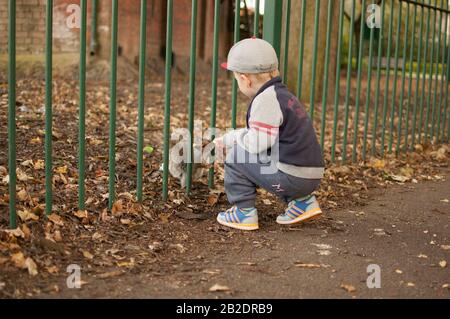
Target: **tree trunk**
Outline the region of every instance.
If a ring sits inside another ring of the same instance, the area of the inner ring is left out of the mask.
[[[305,38],[304,45],[303,71],[301,100],[305,102],[310,102],[310,96],[312,76],[312,71],[314,52],[314,29],[315,1],[306,1],[306,8]],[[291,16],[291,28],[289,48],[288,87],[292,92],[296,92],[298,78],[299,48],[299,43],[301,24],[301,1],[292,1]],[[320,1],[320,9],[317,58],[316,79],[314,84],[316,87],[315,101],[321,101],[322,95],[325,52],[326,41],[327,13],[329,0],[328,1]],[[337,30],[333,29],[333,37],[337,36]],[[334,6],[335,0],[330,1]]]

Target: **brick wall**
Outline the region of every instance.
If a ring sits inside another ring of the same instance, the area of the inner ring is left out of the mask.
[[[17,0],[17,53],[22,54],[42,54],[45,49],[45,11],[46,0]],[[140,9],[139,0],[120,0],[119,5],[119,44],[123,55],[133,62],[137,60],[139,53],[139,31]],[[79,29],[71,29],[67,27],[66,21],[69,15],[66,8],[70,4],[79,4],[79,0],[54,0],[53,49],[55,53],[77,52],[79,48]],[[174,0],[173,50],[178,57],[188,57],[190,53],[191,0]],[[165,29],[166,15],[165,0],[148,0],[148,57],[159,57],[161,49],[165,44]],[[206,60],[210,60],[212,54],[213,34],[213,1],[201,0],[199,4],[199,23],[198,27],[199,55]],[[111,5],[110,1],[102,0],[99,4],[99,18],[97,31],[99,43],[99,53],[102,58],[109,58],[110,52],[110,39]],[[221,56],[224,57],[230,44],[230,34],[227,22],[229,15],[229,1],[224,1],[222,5],[221,24],[221,39],[220,48]],[[7,53],[8,7],[7,0],[0,0],[0,53]],[[88,1],[88,41],[90,34],[90,7],[91,1]]]
[[[140,26],[140,1],[132,0],[123,0],[119,2],[119,29],[118,42],[119,46],[122,50],[122,54],[131,61],[136,62],[138,58],[139,54]],[[165,20],[162,13],[163,9],[163,0],[149,0],[147,9],[147,55],[150,56],[158,57],[160,52],[161,47],[165,41],[165,35],[162,26]]]
[[[17,0],[16,27],[16,38],[17,52],[22,53],[39,54],[45,51],[45,0]],[[54,26],[53,30],[54,44],[54,52],[73,52],[77,50],[78,40],[78,30],[71,30],[66,27],[66,19],[67,15],[66,10],[68,3],[74,3],[74,1],[68,0],[56,0],[54,4]],[[0,0],[0,53],[7,53],[8,9],[8,5],[6,0]]]
[[[121,47],[123,55],[132,61],[137,61],[139,54],[139,34],[140,8],[139,3],[135,0],[122,0],[119,4],[120,13],[119,18],[119,46]],[[174,5],[173,28],[173,50],[176,56],[182,59],[190,56],[191,9],[191,0],[175,0]],[[166,24],[166,14],[165,0],[149,0],[147,16],[148,20],[147,29],[148,57],[159,57],[161,48],[165,46],[166,36],[165,32]],[[212,55],[213,37],[214,7],[214,1],[209,1],[203,0],[199,2],[197,34],[198,40],[198,55],[205,60],[210,60]],[[232,37],[227,22],[230,17],[230,1],[223,1],[221,8],[221,23],[220,54],[222,58],[225,57],[230,46]],[[204,22],[202,25],[202,9],[204,12]]]

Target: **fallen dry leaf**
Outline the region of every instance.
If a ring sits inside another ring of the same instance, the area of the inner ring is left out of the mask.
[[[447,159],[446,152],[448,151],[443,147],[442,147],[436,152],[435,156],[436,160],[440,161],[443,160]]]
[[[159,215],[161,222],[165,224],[169,223],[169,216],[171,215],[163,213]]]
[[[25,239],[26,239],[30,238],[31,234],[31,230],[29,228],[26,224],[23,224],[21,230],[22,228],[23,234],[24,232]]]
[[[21,252],[16,253],[11,255],[11,260],[15,265],[15,266],[19,268],[24,269],[26,268],[31,276],[36,276],[38,273],[36,264],[31,257],[26,258],[22,252]]]
[[[447,262],[444,260],[443,260],[439,262],[439,266],[442,268],[445,268],[447,266]]]
[[[38,273],[37,266],[35,262],[29,257],[28,257],[25,262],[25,266],[28,270],[28,273],[32,276],[36,276]]]
[[[115,217],[121,216],[123,213],[123,204],[121,200],[119,200],[113,204],[111,211],[112,215]]]
[[[169,247],[176,250],[181,253],[182,253],[186,252],[186,248],[183,245],[179,244],[173,244],[169,245]]]
[[[356,288],[352,285],[346,284],[341,284],[341,288],[342,288],[348,292],[351,293],[356,292]]]
[[[22,164],[19,165],[23,166],[27,166],[29,167],[33,166],[33,160],[26,160],[20,163]]]
[[[23,253],[22,252],[18,252],[11,255],[11,260],[14,264],[16,267],[20,268],[24,268],[25,266],[26,259]]]
[[[16,170],[17,179],[20,181],[25,182],[33,180],[33,178],[28,176],[28,175],[19,169]]]
[[[37,160],[34,164],[34,169],[37,170],[43,170],[45,168],[45,164],[43,160]]]
[[[24,211],[18,211],[17,214],[23,222],[25,222],[29,220],[37,221],[39,220],[39,216],[36,215],[27,210],[22,210]]]
[[[130,261],[121,261],[117,262],[117,266],[121,267],[125,267],[130,268],[135,266],[134,258],[131,258]]]
[[[108,278],[115,277],[123,275],[123,272],[121,271],[113,271],[109,272],[97,275],[98,278],[104,279]]]
[[[301,268],[307,268],[311,269],[318,268],[327,268],[331,266],[329,265],[322,264],[318,264],[304,263],[299,262],[294,264],[296,265],[294,266]]]
[[[209,291],[212,292],[226,292],[230,291],[230,288],[227,286],[216,284],[210,288]]]
[[[252,266],[256,266],[257,264],[253,262],[240,262],[238,263],[237,264],[237,265]]]
[[[50,267],[46,267],[47,272],[51,273],[49,274],[54,274],[59,272],[59,268],[56,266],[48,266]]]
[[[80,219],[88,218],[88,213],[85,209],[84,211],[79,210],[73,214]]]
[[[28,194],[26,190],[24,189],[23,189],[18,192],[17,193],[17,197],[18,201],[23,202],[27,200],[28,198]]]
[[[25,238],[25,235],[23,231],[19,228],[11,230],[4,230],[4,232],[15,237],[20,238],[18,237],[22,238]]]
[[[55,169],[55,173],[58,174],[67,174],[68,170],[67,166],[61,166],[63,167],[59,167]]]
[[[121,224],[126,225],[130,225],[131,224],[131,220],[129,219],[122,219],[120,220]]]
[[[2,180],[2,184],[7,185],[9,184],[9,175],[7,175],[3,177]]]
[[[57,242],[61,242],[63,240],[62,237],[61,232],[58,230],[56,230],[53,235],[53,239]]]
[[[378,169],[384,169],[386,166],[386,161],[384,160],[376,160],[372,163],[371,167]]]
[[[450,250],[450,245],[441,245],[440,247],[444,250]]]
[[[407,182],[410,178],[406,176],[396,175],[390,175],[391,179],[398,182],[403,183]]]
[[[314,244],[310,244],[316,246],[318,249],[323,250],[328,250],[332,248],[332,246],[325,244],[316,244],[312,243]]]
[[[331,255],[331,251],[329,250],[318,250],[317,253],[322,256],[327,256]]]
[[[103,236],[103,235],[97,232],[93,234],[92,237],[93,240],[98,240],[102,238]]]
[[[100,220],[103,222],[109,221],[110,219],[109,215],[108,217],[108,212],[106,208],[101,212],[100,216]]]
[[[30,144],[41,144],[42,142],[41,138],[40,137],[36,137],[31,139],[30,140]]]
[[[296,263],[295,265],[296,267],[305,268],[320,268],[320,265],[318,264],[308,264],[300,263]]]
[[[90,252],[86,250],[82,250],[82,253],[85,258],[91,260],[94,258],[94,255],[90,253]]]
[[[64,226],[64,224],[63,220],[60,216],[55,214],[50,214],[52,215],[48,216],[48,219],[54,223],[56,225],[60,226]]]
[[[207,199],[207,203],[211,206],[215,206],[217,203],[219,199],[219,196],[214,194],[210,194],[212,195],[209,195]]]

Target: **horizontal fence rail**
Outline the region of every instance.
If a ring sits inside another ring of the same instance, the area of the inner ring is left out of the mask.
[[[251,34],[258,36],[262,34],[275,45],[280,58],[283,80],[306,106],[313,121],[328,164],[364,161],[371,157],[383,157],[387,153],[401,154],[414,150],[417,144],[449,143],[450,138],[450,109],[448,105],[448,90],[450,70],[449,6],[447,1],[437,0],[414,1],[410,0],[344,0],[284,1],[284,13],[278,0],[265,0],[266,16],[259,15],[261,2],[257,0]],[[8,0],[8,151],[10,228],[16,228],[16,0]],[[52,213],[53,182],[52,177],[52,101],[53,97],[52,56],[53,0],[46,0],[45,99],[45,210],[47,215]],[[78,205],[80,210],[85,210],[86,148],[86,69],[88,0],[80,0],[81,16],[80,35],[78,153]],[[118,0],[111,0],[111,33],[109,123],[109,195],[108,208],[112,209],[115,202],[116,174],[116,126],[118,37],[120,12]],[[146,49],[147,45],[147,0],[140,0],[141,16],[139,42],[139,75],[138,92],[136,197],[138,202],[144,201],[143,159],[144,139]],[[171,127],[172,52],[174,13],[174,0],[168,0],[166,22],[163,150],[162,199],[167,201],[169,192],[169,162]],[[189,138],[186,172],[186,193],[190,194],[193,182],[194,143],[193,139],[196,104],[196,93],[198,0],[192,0],[189,85],[187,106]],[[211,141],[216,137],[219,66],[219,38],[227,31],[220,28],[222,0],[214,0],[214,23],[211,74]],[[233,7],[233,44],[241,40],[241,0],[229,0]],[[231,81],[231,127],[236,129],[238,109],[238,86],[234,77]],[[214,187],[214,168],[211,164],[208,175],[209,188]],[[293,18],[292,11],[300,3],[297,20]],[[299,54],[294,57],[289,53],[294,49]]]

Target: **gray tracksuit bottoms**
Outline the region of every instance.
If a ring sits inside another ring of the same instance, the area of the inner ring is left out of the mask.
[[[293,200],[307,196],[314,192],[320,184],[321,179],[306,179],[293,176],[285,173],[277,169],[267,169],[274,165],[270,161],[270,157],[257,155],[249,153],[239,146],[235,146],[230,150],[225,163],[225,189],[230,203],[240,208],[250,208],[255,207],[257,188],[262,188],[271,193],[277,196],[287,203]],[[243,155],[246,160],[241,160]]]

